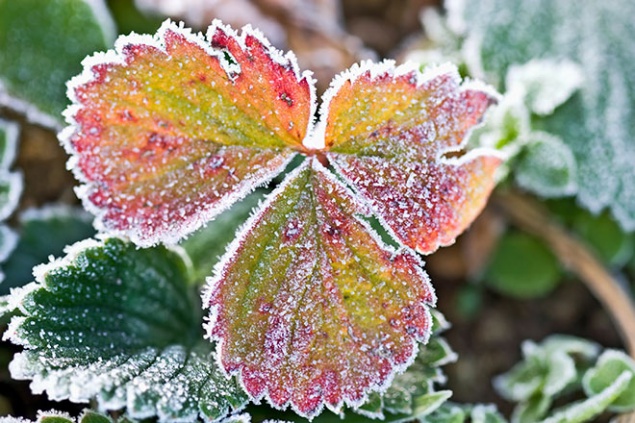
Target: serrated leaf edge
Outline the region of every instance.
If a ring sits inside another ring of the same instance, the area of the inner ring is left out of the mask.
[[[209,308],[210,312],[204,319],[205,338],[216,342],[216,359],[218,367],[229,377],[236,375],[240,386],[247,392],[240,369],[233,372],[226,372],[221,361],[222,347],[225,341],[220,337],[212,335],[218,316],[217,306],[209,307],[213,291],[222,279],[224,267],[228,265],[243,244],[246,237],[252,229],[256,221],[271,208],[272,204],[281,196],[289,185],[304,171],[310,166],[323,169],[325,175],[352,195],[346,186],[341,183],[334,175],[320,164],[319,160],[314,157],[306,160],[299,166],[287,175],[285,179],[274,191],[270,193],[238,230],[234,239],[227,247],[225,253],[214,267],[213,274],[206,279],[206,285],[202,293],[202,300],[203,308]],[[419,343],[426,344],[431,336],[430,331],[424,339],[411,338],[411,342],[413,346],[411,356],[402,364],[393,366],[392,371],[381,384],[369,386],[363,396],[357,401],[344,398],[337,404],[333,406],[323,401],[310,415],[299,410],[291,400],[279,406],[274,403],[267,392],[258,397],[249,396],[251,400],[257,403],[263,399],[274,409],[284,410],[290,406],[295,413],[310,420],[321,413],[325,407],[339,415],[344,405],[356,410],[366,402],[370,393],[374,392],[383,393],[388,389],[396,375],[402,373],[413,363],[419,352]],[[396,255],[403,252],[409,252],[416,261],[422,274],[421,280],[426,282],[432,298],[431,303],[427,304],[426,311],[427,319],[432,322],[432,317],[429,308],[436,306],[436,295],[427,275],[423,269],[424,264],[420,257],[405,245],[397,249],[385,243],[377,232],[366,221],[350,216],[364,226],[367,231],[381,247]],[[368,206],[361,204],[363,211],[370,213]]]
[[[184,222],[178,234],[164,234],[158,239],[147,239],[137,227],[126,230],[115,230],[108,228],[103,219],[107,209],[95,206],[89,199],[88,193],[95,183],[87,178],[78,165],[79,154],[72,145],[71,138],[80,126],[75,117],[82,108],[75,94],[76,89],[94,80],[93,67],[98,65],[125,66],[125,56],[124,49],[126,45],[135,44],[149,45],[165,53],[165,33],[170,31],[183,36],[187,41],[196,45],[212,57],[216,57],[230,79],[241,70],[237,63],[231,63],[226,59],[223,51],[213,49],[208,41],[216,30],[220,29],[235,39],[242,49],[246,49],[245,38],[252,35],[266,48],[272,60],[277,63],[293,70],[298,82],[306,79],[310,94],[310,116],[315,115],[316,107],[315,82],[310,71],[300,72],[296,57],[292,51],[284,53],[272,46],[260,31],[248,25],[243,26],[241,34],[217,19],[208,27],[206,39],[200,32],[195,34],[180,21],[179,25],[167,18],[153,36],[133,33],[118,38],[115,42],[115,47],[105,52],[99,52],[87,57],[82,61],[83,71],[67,82],[67,95],[72,102],[63,113],[67,125],[58,135],[60,142],[70,157],[67,162],[67,167],[82,184],[75,189],[77,195],[85,209],[95,215],[94,225],[97,231],[130,238],[133,243],[140,246],[151,246],[161,242],[171,246],[223,212],[257,188],[248,184],[240,185],[214,206],[203,210]],[[263,173],[260,186],[270,181],[282,171],[297,154],[291,154],[278,169]],[[313,122],[310,118],[306,134],[311,133]]]

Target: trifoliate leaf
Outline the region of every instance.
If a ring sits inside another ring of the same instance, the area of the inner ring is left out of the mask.
[[[436,300],[418,257],[408,250],[394,250],[383,243],[366,222],[355,216],[368,214],[369,210],[355,199],[351,192],[315,160],[311,159],[292,172],[245,225],[216,270],[204,302],[211,307],[209,334],[218,341],[219,361],[227,372],[239,374],[244,388],[254,398],[266,397],[273,406],[284,407],[289,404],[302,416],[315,416],[325,406],[336,411],[345,403],[353,407],[361,404],[369,390],[378,390],[388,383],[395,372],[411,363],[416,352],[416,340],[427,340],[432,322],[427,307]]]
[[[576,63],[583,74],[584,82],[577,93],[551,115],[537,122],[538,127],[561,138],[572,150],[578,166],[577,179],[577,200],[594,214],[608,207],[625,230],[635,230],[635,192],[631,188],[635,183],[635,170],[631,158],[635,156],[635,53],[630,38],[623,35],[634,31],[635,2],[628,0],[603,1],[589,0],[573,2],[566,0],[543,0],[537,1],[511,0],[480,0],[460,1],[450,1],[450,22],[454,28],[465,33],[467,37],[464,47],[471,66],[472,75],[485,76],[492,82],[501,85],[511,67],[516,64],[521,65],[536,59],[564,60]]]
[[[610,386],[622,373],[630,373],[632,377],[625,389],[611,404],[609,408],[613,411],[618,412],[627,412],[635,409],[635,364],[631,358],[621,351],[615,350],[606,350],[600,356],[595,366],[587,371],[584,376],[582,381],[585,392],[589,397],[599,394]]]
[[[605,389],[585,400],[573,403],[555,411],[551,416],[546,419],[541,421],[541,423],[580,423],[589,421],[603,411],[618,398],[621,393],[625,391],[633,376],[632,372],[626,371],[616,377]]]
[[[200,339],[199,313],[195,294],[188,284],[189,270],[179,253],[165,248],[138,249],[132,244],[111,237],[103,242],[87,241],[72,246],[67,257],[38,268],[36,282],[12,295],[21,295],[20,308],[23,316],[14,317],[4,337],[22,346],[27,350],[16,355],[10,365],[12,376],[17,379],[32,379],[31,387],[35,394],[46,391],[51,399],[84,402],[95,399],[102,410],[117,410],[127,406],[127,413],[133,418],[158,417],[160,421],[220,418],[232,408],[240,407],[245,401],[234,381],[228,379],[217,369],[210,345]]]
[[[371,206],[373,211],[400,242],[423,253],[429,253],[441,246],[451,244],[480,212],[495,183],[494,174],[501,162],[500,158],[474,150],[467,154],[462,150],[466,134],[481,118],[487,107],[495,101],[495,94],[484,86],[472,83],[460,84],[460,78],[454,66],[440,67],[422,74],[406,66],[396,68],[363,64],[337,77],[325,96],[324,113],[326,117],[317,129],[323,134],[330,162]]]
[[[0,0],[0,103],[26,113],[29,119],[48,126],[60,127],[61,115],[68,102],[65,92],[65,82],[81,70],[80,62],[86,55],[98,50],[105,50],[114,38],[114,28],[103,0],[48,0],[44,2],[37,0]]]
[[[92,225],[92,216],[82,210],[64,206],[49,206],[39,209],[29,209],[19,214],[20,231],[19,240],[16,235],[16,247],[3,267],[7,278],[0,286],[0,293],[8,293],[10,288],[27,284],[33,280],[32,269],[37,265],[47,261],[50,256],[60,256],[66,246],[95,235]]]
[[[62,135],[67,149],[73,156],[70,165],[85,184],[80,193],[86,207],[97,213],[97,227],[128,235],[139,245],[151,245],[160,241],[172,243],[193,231],[254,189],[282,171],[297,150],[303,150],[302,142],[312,119],[314,104],[313,81],[307,73],[300,75],[293,54],[281,55],[259,33],[247,27],[239,34],[217,22],[210,28],[206,39],[166,21],[155,37],[134,35],[119,38],[113,51],[86,59],[84,72],[70,83],[69,94],[75,103],[66,111],[70,125]]]
[[[534,423],[542,419],[547,413],[552,403],[552,399],[550,396],[537,394],[530,398],[524,402],[519,403],[514,410],[511,419],[512,423]]]

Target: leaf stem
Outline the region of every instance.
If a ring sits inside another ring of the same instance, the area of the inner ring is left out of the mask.
[[[548,244],[563,266],[580,278],[600,302],[613,320],[627,350],[631,357],[635,358],[635,307],[628,292],[624,290],[620,284],[603,265],[590,248],[560,225],[552,220],[548,211],[537,201],[527,196],[508,191],[497,193],[492,199],[493,205],[500,210],[518,227],[542,239]]]

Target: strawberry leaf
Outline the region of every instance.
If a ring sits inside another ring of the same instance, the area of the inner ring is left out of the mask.
[[[0,103],[25,113],[30,120],[51,127],[60,128],[61,114],[68,103],[64,87],[66,81],[81,70],[80,62],[86,55],[98,50],[104,49],[114,40],[115,28],[103,0],[48,0],[44,2],[37,0],[0,0]]]
[[[209,421],[220,418],[232,408],[243,406],[245,398],[234,381],[226,378],[215,364],[210,344],[202,340],[200,326],[200,315],[195,292],[188,283],[190,269],[177,251],[164,248],[141,249],[114,237],[103,242],[87,241],[74,245],[65,258],[38,268],[35,282],[12,292],[7,301],[9,305],[18,306],[22,315],[13,318],[4,336],[26,349],[15,356],[9,367],[14,379],[32,379],[31,388],[36,394],[46,391],[51,399],[84,402],[94,399],[102,410],[118,410],[127,406],[127,414],[133,418],[158,417],[159,421],[189,421],[200,417]]]
[[[211,308],[209,335],[219,341],[217,349],[220,363],[227,372],[240,374],[243,387],[254,398],[266,397],[277,408],[289,404],[301,415],[311,417],[319,413],[324,405],[336,411],[345,403],[351,406],[360,406],[369,390],[379,390],[388,383],[396,372],[411,363],[416,353],[416,341],[425,341],[430,332],[431,320],[427,307],[436,300],[417,256],[405,248],[396,251],[384,244],[370,226],[355,215],[368,215],[369,211],[315,159],[309,159],[289,175],[244,227],[216,269],[215,277],[211,280],[205,301]]]
[[[321,123],[330,162],[369,204],[380,219],[400,242],[422,253],[429,253],[441,246],[451,244],[481,211],[495,183],[494,174],[502,160],[478,150],[465,154],[462,150],[467,133],[481,118],[487,107],[495,101],[494,94],[484,87],[473,83],[460,85],[460,78],[456,69],[451,66],[440,67],[422,74],[408,66],[393,67],[389,62],[379,66],[365,62],[337,78],[326,95],[324,119]]]
[[[206,40],[166,20],[155,38],[135,35],[118,38],[116,50],[84,60],[85,72],[70,83],[69,94],[75,103],[66,111],[70,125],[62,135],[68,151],[73,155],[70,165],[85,183],[80,192],[86,206],[97,214],[97,227],[128,235],[137,244],[147,246],[161,241],[171,243],[177,241],[283,170],[297,150],[304,150],[302,143],[313,115],[314,93],[313,82],[307,73],[300,76],[293,54],[281,55],[259,33],[247,27],[239,34],[217,22],[209,29]]]

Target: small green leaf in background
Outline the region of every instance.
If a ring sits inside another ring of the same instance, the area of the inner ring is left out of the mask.
[[[127,414],[133,418],[158,417],[159,421],[190,420],[199,417],[211,420],[223,417],[230,409],[244,406],[245,397],[233,379],[226,378],[217,367],[210,343],[203,340],[201,325],[202,314],[196,291],[189,285],[190,271],[179,252],[162,247],[141,249],[119,239],[111,238],[102,242],[84,241],[71,247],[66,257],[38,268],[36,282],[12,293],[9,300],[18,305],[23,316],[13,317],[4,337],[24,347],[26,351],[16,354],[9,367],[13,378],[32,380],[31,387],[34,393],[47,392],[51,399],[84,402],[95,399],[101,410],[117,410],[127,406]]]
[[[4,267],[6,279],[0,286],[0,294],[7,294],[10,288],[25,285],[33,280],[32,271],[33,267],[48,260],[50,256],[60,256],[66,246],[92,236],[95,232],[92,226],[92,216],[80,209],[76,209],[68,206],[59,205],[46,207],[39,209],[28,209],[19,215],[20,233],[16,248],[9,257]]]
[[[467,1],[448,1],[450,28],[466,37],[463,48],[472,76],[483,77],[502,88],[509,71],[516,65],[524,65],[537,59],[560,61],[576,64],[583,81],[576,93],[550,115],[533,120],[534,128],[556,135],[571,148],[577,164],[577,199],[581,205],[596,214],[607,207],[625,231],[635,230],[635,167],[632,162],[635,152],[635,52],[630,37],[623,35],[635,32],[635,2],[628,0],[601,1],[591,0],[572,1],[568,0],[471,0]],[[555,100],[562,98],[561,90],[550,92]],[[576,84],[572,84],[563,94],[571,93]],[[541,74],[551,72],[540,64]],[[542,112],[548,112],[552,107],[544,107]],[[534,69],[533,73],[538,81],[540,77]]]
[[[634,375],[630,372],[623,372],[604,389],[598,393],[584,400],[570,404],[554,412],[551,416],[540,423],[580,423],[589,421],[609,407],[627,388]]]
[[[585,392],[588,396],[598,395],[604,390],[609,388],[622,374],[627,373],[632,376],[625,389],[611,404],[609,409],[616,412],[627,412],[635,409],[635,361],[620,350],[606,350],[598,359],[597,364],[586,372],[583,379],[583,385]]]
[[[514,169],[516,181],[520,187],[527,189],[544,197],[559,197],[574,194],[577,190],[577,166],[574,155],[569,147],[557,137],[547,133],[535,131],[530,133],[524,142],[525,146]]]
[[[607,213],[603,213],[598,216],[594,216],[586,211],[576,213],[575,218],[572,224],[574,231],[580,235],[595,251],[603,262],[612,266],[621,266],[625,264],[633,257],[634,247],[633,238],[622,230],[617,222]]]
[[[66,96],[66,81],[81,71],[81,61],[89,53],[106,50],[114,40],[114,26],[102,0],[0,0],[0,100],[8,106],[26,113],[30,119],[48,126],[59,127],[62,120],[61,114],[69,102]],[[5,96],[1,95],[4,88]]]
[[[509,231],[502,237],[486,272],[485,280],[489,287],[503,294],[518,298],[531,298],[544,296],[554,289],[560,279],[561,273],[557,259],[549,249],[537,239],[524,233]]]

